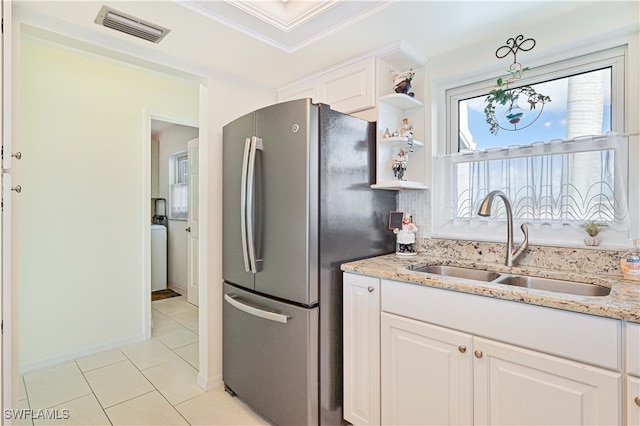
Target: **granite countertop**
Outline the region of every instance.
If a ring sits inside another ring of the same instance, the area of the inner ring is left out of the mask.
[[[602,274],[598,275],[593,274],[587,275],[569,271],[546,269],[528,266],[511,268],[497,263],[486,263],[454,259],[421,254],[414,257],[401,257],[393,254],[345,263],[340,267],[344,271],[467,293],[576,312],[640,323],[640,283]],[[467,267],[506,273],[576,281],[602,285],[612,289],[608,296],[580,296],[519,287],[495,283],[488,283],[453,277],[445,277],[417,272],[407,269],[436,264]]]

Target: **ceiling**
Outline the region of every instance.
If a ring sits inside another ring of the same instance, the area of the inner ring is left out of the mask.
[[[524,25],[530,27],[551,17],[569,13],[595,2],[591,1],[434,1],[388,0],[376,1],[358,0],[236,0],[232,2],[223,0],[99,1],[35,1],[13,0],[14,12],[27,24],[25,31],[48,37],[59,34],[77,43],[81,41],[168,64],[197,73],[211,73],[235,77],[242,84],[279,88],[340,63],[403,41],[426,60],[472,43],[511,37],[517,35]],[[103,4],[125,13],[170,29],[170,33],[157,45],[95,24],[94,20]],[[488,45],[487,54],[492,56],[496,46]]]

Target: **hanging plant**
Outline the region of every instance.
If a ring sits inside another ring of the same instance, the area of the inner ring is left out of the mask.
[[[486,121],[490,126],[490,133],[496,135],[501,127],[495,114],[496,108],[499,105],[506,106],[508,103],[509,107],[506,116],[507,120],[515,126],[519,122],[524,113],[520,108],[517,103],[521,96],[525,99],[530,106],[530,110],[534,110],[538,104],[544,104],[551,101],[550,97],[536,92],[531,86],[525,86],[514,88],[509,88],[509,84],[516,80],[520,79],[523,73],[529,69],[528,67],[522,68],[517,67],[513,68],[508,71],[512,77],[506,80],[501,77],[497,79],[497,87],[489,92],[488,96],[485,99],[485,105],[484,112],[486,117]]]

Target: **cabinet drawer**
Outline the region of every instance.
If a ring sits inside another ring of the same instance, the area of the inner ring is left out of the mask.
[[[418,285],[389,280],[382,280],[382,310],[391,313],[451,328],[476,335],[486,337],[588,363],[620,371],[622,367],[621,343],[622,327],[621,321],[555,309]]]

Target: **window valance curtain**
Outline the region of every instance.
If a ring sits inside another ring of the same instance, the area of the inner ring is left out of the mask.
[[[628,150],[628,136],[609,134],[607,135],[534,143],[530,145],[465,152],[438,156],[434,166],[440,170],[434,175],[441,178],[442,182],[434,181],[434,218],[435,232],[440,227],[477,227],[481,222],[493,227],[506,218],[506,211],[503,204],[499,203],[494,214],[488,218],[477,216],[478,208],[485,196],[492,190],[500,190],[506,193],[512,203],[514,218],[519,223],[526,222],[537,228],[545,224],[557,229],[565,225],[577,226],[588,219],[607,223],[613,229],[624,231],[631,229],[627,203],[628,198],[626,185]]]
[[[178,183],[170,185],[171,207],[171,218],[178,219],[187,219],[188,213],[188,183]]]

